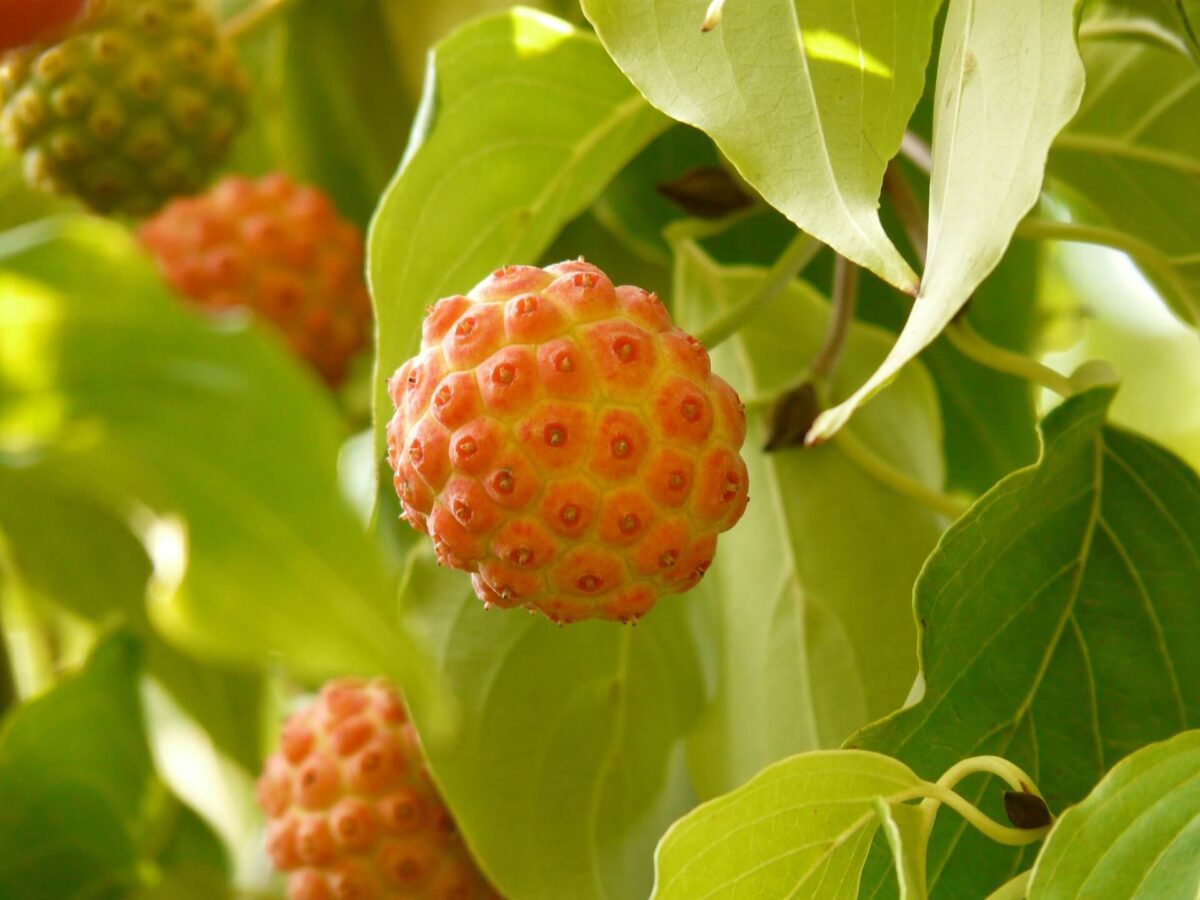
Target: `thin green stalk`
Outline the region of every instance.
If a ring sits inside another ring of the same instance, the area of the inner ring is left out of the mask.
[[[978,363],[992,369],[1019,377],[1046,388],[1065,398],[1074,395],[1075,389],[1069,378],[1042,363],[989,342],[975,331],[965,320],[960,318],[945,329],[946,337],[960,353]]]
[[[259,0],[257,2],[235,15],[225,22],[223,29],[224,36],[231,41],[242,40],[269,22],[273,17],[284,9],[293,0]]]
[[[810,235],[802,232],[796,235],[773,265],[763,280],[744,298],[698,332],[696,336],[700,343],[710,350],[734,334],[780,294],[786,287],[815,257],[823,245]]]
[[[1013,790],[1040,795],[1033,780],[1019,767],[1005,759],[997,756],[985,755],[962,760],[944,773],[936,782],[941,786],[952,789],[964,778],[972,774],[981,773],[991,774],[1003,780]]]
[[[854,313],[857,300],[859,267],[844,257],[838,255],[835,260],[831,316],[822,345],[811,362],[808,375],[810,381],[817,385],[827,382],[832,376],[839,361]]]
[[[857,438],[849,428],[842,428],[831,441],[845,456],[874,478],[894,491],[954,520],[962,516],[968,510],[968,505],[932,488],[883,459]]]
[[[18,699],[14,675],[9,654],[6,635],[5,635],[2,622],[0,622],[0,719],[1,721],[9,708],[15,706]]]

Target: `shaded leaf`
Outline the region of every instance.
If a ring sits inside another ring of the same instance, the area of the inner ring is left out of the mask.
[[[937,515],[874,479],[844,455],[838,446],[761,451],[768,434],[763,401],[790,387],[824,340],[829,304],[804,283],[795,282],[761,315],[712,352],[713,366],[748,402],[749,430],[742,457],[748,462],[751,502],[739,526],[721,536],[713,569],[687,599],[702,632],[715,642],[713,681],[716,692],[691,745],[691,765],[700,795],[706,797],[734,788],[769,763],[791,753],[837,745],[854,729],[901,704],[916,672],[913,649],[912,584],[943,527]],[[941,485],[940,428],[933,389],[921,366],[906,372],[855,427],[859,438],[887,461],[937,489]],[[747,295],[763,277],[763,270],[715,266],[692,242],[678,244],[674,294],[679,326],[693,331]],[[831,392],[842,396],[885,355],[890,336],[873,326],[853,325]]]
[[[1081,803],[1065,812],[1047,839],[1035,866],[1029,892],[1030,900],[1097,900],[1108,897],[1153,900],[1175,897],[1185,900],[1196,895],[1200,882],[1200,731],[1193,730],[1141,749],[1120,762]]]
[[[827,439],[847,422],[852,413],[938,336],[1004,254],[1016,226],[1039,198],[1049,144],[1076,111],[1083,88],[1083,69],[1074,45],[1074,0],[1018,0],[1005,4],[977,3],[973,0],[951,0],[943,35],[936,90],[928,258],[919,293],[905,327],[884,363],[849,399],[820,416],[809,437],[814,442]]]
[[[519,9],[465,26],[438,46],[434,54],[424,103],[428,114],[397,176],[380,203],[369,237],[369,270],[377,320],[376,438],[380,447],[391,407],[384,380],[417,350],[424,308],[445,295],[466,291],[498,265],[535,262],[565,224],[588,207],[618,169],[668,124],[664,118],[647,105],[610,61],[594,37],[546,15]]]
[[[1200,24],[1195,18],[1200,9],[1194,0],[1132,0],[1094,0],[1085,6],[1084,19],[1080,27],[1080,37],[1126,37],[1155,42],[1188,56],[1195,62],[1200,63],[1200,42],[1197,38],[1197,28]]]
[[[1004,755],[1030,773],[1054,813],[1082,798],[1110,767],[1133,750],[1200,722],[1200,659],[1191,648],[1200,625],[1195,591],[1200,575],[1200,477],[1164,450],[1104,423],[1113,389],[1098,388],[1068,400],[1047,416],[1042,426],[1044,449],[1038,464],[1005,478],[948,531],[921,573],[916,589],[925,689],[920,701],[852,737],[849,745],[891,753],[931,778],[962,758],[980,754]],[[1030,852],[998,847],[949,817],[935,826],[929,863],[935,896],[971,896],[980,884],[999,884],[1029,864]],[[886,889],[887,870],[881,854],[868,882],[867,897]],[[985,784],[963,794],[978,803]],[[985,802],[984,810],[997,819],[1003,812]]]
[[[1111,241],[1128,251],[1179,317],[1194,326],[1200,326],[1200,171],[1200,146],[1195,125],[1200,119],[1200,68],[1173,51],[1142,43],[1114,40],[1087,40],[1082,47],[1090,84],[1077,115],[1053,146],[1047,173],[1049,192],[1065,201],[1078,221],[1116,235],[1081,236],[1081,240]]]
[[[735,791],[704,804],[675,824],[663,838],[656,855],[655,900],[691,900],[698,897],[835,900],[858,897],[859,876],[872,838],[881,823],[877,809],[879,797],[888,806],[919,795],[920,779],[902,763],[881,755],[859,751],[820,751],[796,756],[770,766]],[[888,829],[898,840],[900,829]]]
[[[789,0],[730,5],[716,29],[701,33],[703,10],[689,0],[585,0],[583,7],[611,55],[651,102],[672,117],[706,131],[749,183],[799,227],[904,290],[915,290],[916,276],[884,232],[876,210],[885,163],[897,151],[907,121],[921,94],[938,0],[899,4],[889,0],[825,0],[796,4]]]

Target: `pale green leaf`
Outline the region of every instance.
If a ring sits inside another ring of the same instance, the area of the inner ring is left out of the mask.
[[[883,798],[876,797],[874,805],[882,826],[882,830],[890,850],[895,868],[900,900],[925,900],[927,894],[925,886],[925,861],[931,813],[924,810],[919,806],[887,803]]]
[[[1039,464],[1006,477],[949,529],[923,570],[915,591],[925,688],[920,701],[854,736],[848,744],[895,755],[924,777],[936,777],[962,758],[983,754],[1004,755],[1028,772],[1055,813],[1083,798],[1108,769],[1136,748],[1200,723],[1200,656],[1193,651],[1200,624],[1195,585],[1200,584],[1200,476],[1150,442],[1104,424],[1113,389],[1098,388],[1069,399],[1047,416],[1042,425],[1044,448]],[[1001,847],[967,830],[961,819],[939,818],[931,843],[929,873],[935,897],[973,896],[981,885],[997,886],[1030,864],[1032,852]],[[888,892],[888,867],[882,852],[867,881],[867,897]],[[961,790],[970,801],[979,803],[987,782]],[[1004,817],[994,796],[982,804],[993,819]]]
[[[854,729],[901,704],[916,673],[911,595],[913,582],[943,527],[938,516],[861,471],[836,445],[762,452],[767,432],[765,402],[792,385],[822,342],[829,313],[828,303],[807,285],[795,281],[764,313],[713,352],[713,366],[750,404],[748,438],[742,454],[748,465],[752,500],[742,521],[719,541],[715,565],[688,598],[717,644],[716,693],[692,744],[691,761],[699,792],[705,797],[733,789],[773,760],[801,751],[836,746]],[[938,490],[943,478],[937,401],[926,373],[916,365],[855,426],[860,439],[893,464]],[[675,305],[679,325],[693,331],[750,293],[763,276],[762,269],[717,267],[690,241],[676,245]],[[831,389],[842,397],[886,354],[890,335],[872,326],[854,325]]]
[[[1200,731],[1193,730],[1139,750],[1115,766],[1086,799],[1066,812],[1056,823],[1036,863],[1029,891],[1030,900],[1103,900],[1117,896],[1129,900],[1192,900],[1200,894]]]
[[[196,652],[257,661],[280,654],[295,671],[314,676],[359,671],[386,671],[411,690],[419,690],[411,648],[389,612],[392,587],[376,549],[337,490],[336,461],[342,426],[324,389],[275,340],[243,318],[207,319],[185,308],[171,294],[124,230],[100,219],[62,219],[6,234],[0,256],[0,465],[53,469],[59,482],[126,511],[154,565],[152,619]]]
[[[1047,173],[1049,191],[1066,202],[1078,224],[1091,227],[1076,238],[1109,244],[1129,253],[1175,311],[1186,322],[1200,327],[1200,135],[1200,71],[1193,62],[1170,50],[1143,43],[1110,39],[1085,41],[1082,48],[1090,83],[1077,116],[1054,144]],[[1070,225],[1059,229],[1060,236],[1071,237]]]
[[[1083,70],[1074,41],[1074,0],[1014,0],[1008,3],[951,0],[943,36],[936,89],[928,256],[920,290],[906,326],[883,364],[848,400],[821,415],[809,435],[814,442],[825,440],[841,428],[855,411],[941,333],[1004,254],[1016,226],[1039,198],[1049,144],[1075,112],[1083,89]]]
[[[369,236],[369,272],[377,319],[376,437],[380,444],[391,407],[384,380],[417,349],[424,309],[442,296],[466,290],[499,265],[535,262],[565,224],[588,207],[620,167],[669,124],[667,120],[647,105],[610,61],[594,37],[546,14],[520,9],[466,26],[438,46],[432,59],[424,103],[426,112],[397,176],[380,203]]]
[[[436,567],[431,549],[424,543],[415,552],[403,596],[404,615],[460,716],[458,732],[430,741],[423,726],[440,711],[416,698],[411,704],[434,773],[461,830],[494,883],[504,896],[534,900],[646,897],[651,886],[653,847],[667,827],[696,803],[685,766],[684,742],[703,700],[703,683],[684,609],[693,596],[667,597],[636,627],[591,620],[560,629],[544,618],[515,611],[485,611],[463,573]]]
[[[876,807],[879,798],[890,804],[919,796],[920,779],[902,763],[882,755],[858,751],[818,751],[793,757],[768,767],[738,790],[706,803],[676,823],[663,838],[656,855],[655,900],[711,898],[757,900],[806,900],[838,900],[858,897],[860,873],[872,839],[881,823]]]
[[[852,4],[841,0],[761,0],[755,3],[729,2],[719,26],[702,34],[703,4],[681,0],[584,0],[584,9],[613,57],[650,102],[670,116],[706,131],[750,184],[798,226],[903,290],[915,291],[916,276],[884,232],[878,217],[878,201],[885,164],[897,152],[906,124],[921,96],[938,0],[861,0]]]

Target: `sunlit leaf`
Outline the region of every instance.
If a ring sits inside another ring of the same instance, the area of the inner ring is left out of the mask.
[[[821,415],[809,436],[814,441],[826,440],[848,421],[853,412],[941,333],[1004,254],[1016,226],[1039,198],[1049,144],[1076,111],[1083,88],[1083,70],[1074,42],[1074,0],[1018,0],[1003,4],[951,0],[942,41],[936,90],[928,258],[919,293],[908,321],[884,363],[847,401]]]
[[[1143,748],[1120,762],[1081,803],[1067,811],[1057,822],[1037,860],[1029,892],[1030,900],[1098,900],[1105,897],[1121,897],[1130,900],[1158,900],[1169,897],[1192,898],[1200,885],[1200,733],[1193,729],[1166,741]]]
[[[63,483],[127,509],[154,566],[152,619],[198,653],[256,661],[278,654],[297,672],[316,676],[357,671],[386,671],[414,692],[412,650],[388,610],[391,587],[374,546],[337,490],[336,459],[342,427],[322,387],[271,338],[243,320],[204,320],[175,301],[122,228],[94,219],[67,219],[8,234],[0,251],[0,464],[52,468]]]
[[[466,291],[491,270],[503,264],[535,262],[565,224],[587,208],[619,168],[669,123],[647,105],[611,62],[594,37],[547,15],[519,9],[466,26],[438,46],[432,59],[419,136],[378,209],[369,238],[369,268],[378,328],[376,434],[381,443],[390,405],[383,382],[417,348],[424,309],[444,295]]]
[[[650,102],[674,118],[706,131],[751,185],[799,226],[901,289],[915,291],[917,277],[883,231],[877,209],[884,167],[899,147],[905,126],[921,94],[938,0],[899,3],[892,0],[819,0],[798,4],[788,0],[729,4],[717,28],[702,33],[703,7],[689,0],[585,0],[583,6],[609,51]]]
[[[919,796],[920,779],[904,764],[885,756],[859,751],[823,751],[796,756],[770,766],[739,789],[699,807],[677,823],[666,833],[656,855],[655,900],[690,900],[701,897],[813,900],[847,900],[857,897],[861,870],[873,837],[881,824],[877,801],[883,797],[885,806]],[[900,830],[891,831],[899,840]]]

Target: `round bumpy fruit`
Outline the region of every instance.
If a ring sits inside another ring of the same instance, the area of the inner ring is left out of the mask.
[[[289,874],[288,900],[376,900],[405,897],[469,900],[498,897],[478,871],[424,765],[415,732],[395,691],[386,682],[345,679],[326,684],[315,703],[292,716],[283,729],[280,749],[268,759],[257,788],[258,798],[268,817],[268,852],[276,868]]]
[[[44,40],[0,56],[0,137],[22,154],[27,181],[38,187],[73,194],[96,211],[144,215],[156,210],[167,198],[200,190],[224,156],[243,119],[248,82],[218,30],[212,15],[195,0],[89,0],[84,13],[53,43]]]
[[[85,0],[0,0],[0,51],[11,49],[34,41],[69,23],[81,13]]]
[[[747,470],[739,454],[746,428],[743,405],[731,387],[711,372],[708,354],[696,340],[676,327],[656,296],[634,286],[615,287],[600,269],[579,259],[547,267],[509,266],[495,272],[466,295],[440,299],[425,318],[421,353],[403,365],[388,384],[397,411],[388,428],[389,459],[406,520],[432,538],[440,563],[470,572],[476,592],[486,605],[537,610],[560,624],[596,617],[629,623],[646,613],[662,594],[690,590],[711,565],[718,534],[736,524],[747,503]]]
[[[247,307],[276,325],[297,355],[311,363],[328,383],[335,385],[343,379],[349,362],[368,342],[371,319],[370,299],[362,275],[363,243],[360,231],[337,215],[327,198],[315,188],[297,186],[284,175],[275,174],[253,181],[236,177],[226,178],[205,195],[177,200],[142,225],[139,235],[175,288],[209,309]]]

